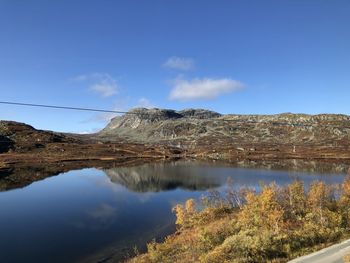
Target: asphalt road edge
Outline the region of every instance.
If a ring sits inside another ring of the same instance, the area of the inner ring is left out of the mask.
[[[348,253],[350,253],[350,239],[349,239],[337,244],[333,245],[307,255],[299,257],[288,262],[290,263],[294,263],[313,262],[318,262],[316,261],[312,261],[312,258],[316,257],[315,258],[315,259],[323,256],[328,258],[333,256],[335,261],[340,259]]]

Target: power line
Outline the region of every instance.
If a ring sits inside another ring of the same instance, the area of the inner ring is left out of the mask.
[[[138,112],[133,112],[110,110],[101,109],[87,108],[76,107],[62,106],[53,105],[39,104],[28,103],[16,102],[4,101],[0,101],[0,104],[21,106],[38,107],[58,109],[73,110],[84,111],[101,112],[105,113],[126,114],[131,114],[139,116],[148,115]],[[291,123],[286,122],[276,123],[277,122],[259,121],[249,120],[245,121],[230,119],[215,119],[216,121],[233,122],[236,124],[269,124],[273,126],[291,126],[308,127],[316,125],[321,123],[310,124],[306,123],[290,122]],[[343,128],[350,128],[350,126],[343,126],[345,125],[340,126],[329,124],[324,124],[320,124],[324,127]],[[187,119],[191,120],[191,117],[187,117]],[[204,120],[206,119],[201,119]]]
[[[40,107],[48,108],[61,109],[71,110],[88,111],[98,112],[111,113],[126,114],[130,114],[130,112],[121,111],[109,110],[100,109],[88,108],[72,107],[64,106],[50,105],[38,104],[26,103],[14,102],[4,101],[0,101],[0,104],[13,105],[21,106]]]

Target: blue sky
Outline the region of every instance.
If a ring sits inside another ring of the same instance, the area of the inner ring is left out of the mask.
[[[0,100],[82,107],[124,110],[139,106],[180,109],[193,107],[211,109],[222,113],[259,114],[271,114],[284,112],[307,113],[339,113],[350,114],[350,0],[301,0],[181,1],[132,1],[92,1],[0,0]],[[62,131],[85,132],[94,131],[104,126],[112,115],[47,109],[24,108],[0,105],[0,119],[14,120],[28,123],[38,128]]]

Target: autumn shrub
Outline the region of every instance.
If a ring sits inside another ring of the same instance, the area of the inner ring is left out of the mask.
[[[342,185],[341,186],[341,195],[339,201],[339,208],[341,213],[342,227],[349,229],[350,227],[350,174],[344,181]]]
[[[261,186],[260,193],[250,189],[235,189],[231,187],[223,192],[213,191],[199,201],[191,199],[174,207],[178,229],[176,233],[170,236],[162,243],[151,242],[148,246],[148,253],[140,256],[133,262],[209,262],[285,262],[295,257],[333,243],[337,242],[350,234],[350,179],[348,176],[340,186],[328,185],[322,182],[313,182],[306,190],[302,181],[296,181],[284,187],[280,187],[275,184]]]
[[[195,201],[194,199],[190,199],[185,202],[185,205],[179,204],[177,204],[173,209],[174,214],[175,212],[176,218],[176,225],[180,226],[181,227],[188,227],[193,226],[196,220],[195,216],[197,213],[195,206]]]

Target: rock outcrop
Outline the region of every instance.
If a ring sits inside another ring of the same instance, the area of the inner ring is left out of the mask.
[[[0,153],[6,152],[10,150],[13,147],[14,143],[14,142],[5,136],[0,135]]]

